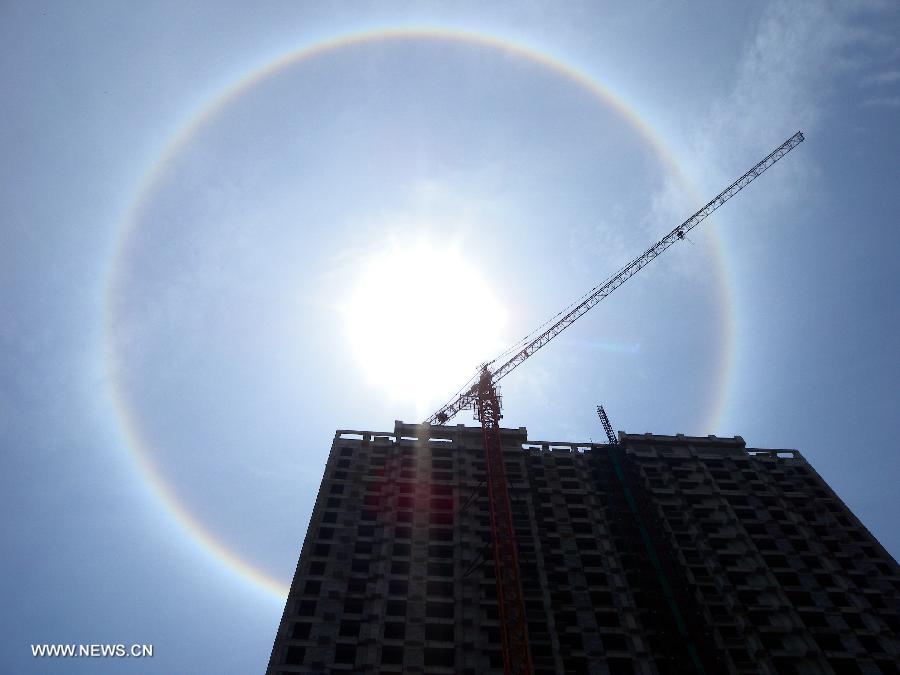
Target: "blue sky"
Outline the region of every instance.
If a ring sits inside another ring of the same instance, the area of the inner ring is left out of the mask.
[[[5,604],[0,669],[6,672],[261,672],[284,604],[276,588],[289,582],[335,428],[393,429],[393,420],[418,421],[444,402],[478,365],[561,309],[645,249],[799,128],[808,139],[733,201],[503,382],[506,424],[527,426],[534,440],[590,440],[604,437],[593,408],[603,402],[617,430],[743,436],[751,447],[798,448],[896,558],[900,551],[897,511],[898,278],[900,15],[894,3],[526,3],[265,3],[21,4],[0,7],[0,384]],[[33,659],[31,643],[153,643],[154,659]],[[424,28],[451,34],[361,41],[296,60],[223,100],[240,82],[297,50],[365,32]],[[378,296],[353,303],[384,259],[400,272]],[[385,371],[417,386],[415,396],[384,381]]]

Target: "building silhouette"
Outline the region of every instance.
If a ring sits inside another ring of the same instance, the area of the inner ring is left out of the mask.
[[[650,674],[689,673],[897,673],[900,656],[900,575],[895,561],[796,450],[748,450],[742,438],[619,434],[619,445],[533,442],[523,428],[502,431],[534,673]],[[392,433],[337,431],[266,673],[503,673],[480,427],[409,425],[397,422]]]

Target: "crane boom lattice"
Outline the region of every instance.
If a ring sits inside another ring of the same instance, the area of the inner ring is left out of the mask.
[[[618,440],[607,415],[602,405],[597,407],[597,413],[600,419],[610,445],[617,446],[618,444]]]
[[[586,298],[540,334],[528,341],[503,363],[491,370],[493,383],[499,381],[610,294],[677,241],[684,239],[685,235],[804,140],[803,134],[798,131],[689,218],[625,266],[603,284],[592,290]],[[424,422],[430,424],[444,424],[464,409],[472,407],[476,400],[479,387],[478,382],[458,395]],[[486,365],[492,367],[496,359]]]

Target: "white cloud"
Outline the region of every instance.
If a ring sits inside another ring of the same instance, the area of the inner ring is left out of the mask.
[[[799,129],[813,137],[837,101],[836,91],[850,80],[860,82],[868,71],[883,63],[894,43],[887,34],[891,29],[878,18],[890,8],[877,3],[789,3],[773,2],[764,10],[733,74],[731,86],[712,104],[710,113],[695,132],[692,174],[710,188],[747,169],[746,160],[758,158]],[[816,170],[809,163],[795,160],[784,170],[790,176],[784,183],[796,186]],[[891,98],[871,97],[865,105],[893,105]],[[883,84],[895,77],[888,71],[873,77]],[[766,194],[775,199],[779,197],[777,186],[771,184]]]
[[[809,128],[814,125],[819,113],[818,99],[825,94],[828,84],[822,65],[839,46],[844,38],[832,10],[824,6],[805,3],[772,4],[760,19],[755,36],[740,62],[731,90],[715,103],[702,137],[717,140],[724,136],[737,140],[742,147],[751,142],[754,150],[758,150],[758,139],[782,139],[800,127]]]
[[[900,107],[900,96],[887,96],[883,97],[874,97],[866,99],[863,101],[862,105],[869,107],[892,107],[896,108]]]
[[[872,74],[864,78],[864,83],[874,85],[884,85],[896,82],[900,82],[900,70],[896,69]]]

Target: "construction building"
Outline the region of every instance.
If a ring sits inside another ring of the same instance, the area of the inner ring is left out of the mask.
[[[618,434],[618,444],[528,441],[526,429],[500,429],[532,663],[534,673],[650,674],[719,673],[897,673],[900,660],[900,570],[893,559],[797,451],[747,449],[742,438]],[[337,431],[267,670],[268,675],[295,673],[502,673],[501,633],[492,553],[482,428],[397,424],[392,432]]]

